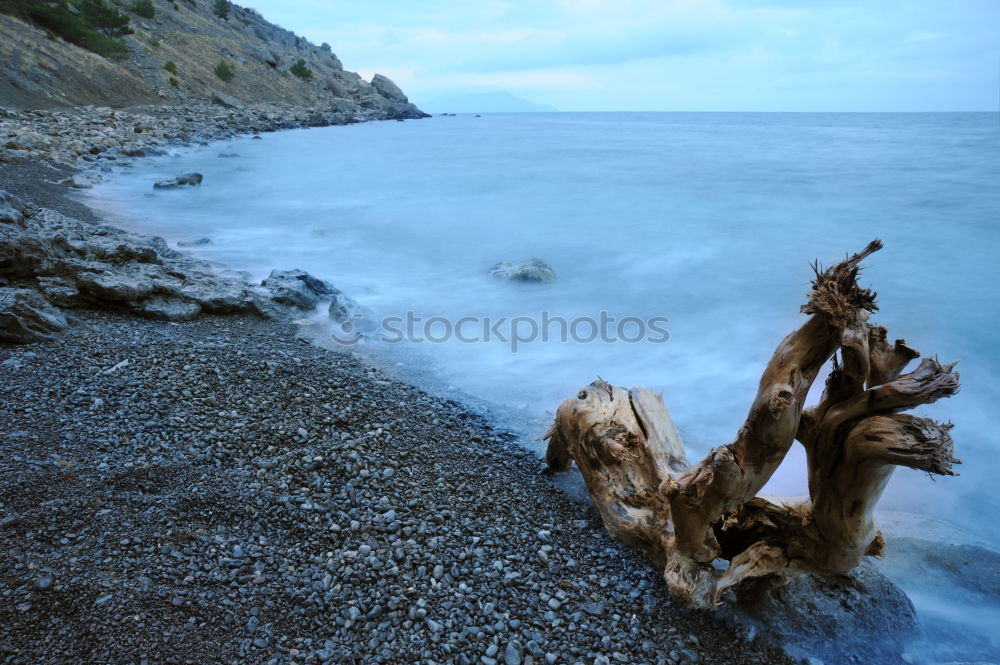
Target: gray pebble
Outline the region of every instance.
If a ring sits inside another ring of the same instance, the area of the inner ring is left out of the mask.
[[[517,640],[511,640],[506,646],[504,653],[504,665],[522,665],[523,655],[523,647]]]

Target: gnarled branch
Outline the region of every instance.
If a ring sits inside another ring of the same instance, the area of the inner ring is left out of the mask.
[[[714,449],[699,464],[689,465],[677,430],[661,397],[644,388],[623,389],[598,379],[559,407],[549,438],[547,461],[552,471],[564,471],[575,461],[609,532],[625,543],[643,550],[661,571],[673,595],[692,606],[713,607],[726,589],[752,577],[773,576],[781,581],[801,572],[843,572],[858,564],[864,555],[878,555],[885,545],[874,526],[873,510],[895,466],[902,465],[941,475],[953,474],[951,427],[900,412],[956,393],[959,375],[933,359],[925,359],[915,371],[903,375],[906,364],[920,354],[900,340],[889,346],[885,329],[866,322],[876,308],[874,292],[857,284],[861,261],[883,246],[876,239],[862,251],[827,270],[818,269],[803,312],[810,318],[781,342],[764,371],[750,413],[733,442]],[[796,438],[806,447],[809,472],[810,501],[787,504],[772,503],[755,496],[779,466]],[[819,404],[805,410],[805,398],[823,365],[834,362]],[[730,561],[729,569],[720,574],[711,562],[719,557]]]

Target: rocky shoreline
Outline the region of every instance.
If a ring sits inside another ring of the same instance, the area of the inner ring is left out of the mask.
[[[279,103],[260,103],[248,107],[225,95],[216,94],[214,103],[190,101],[181,106],[139,106],[123,109],[90,106],[63,109],[21,110],[0,107],[0,163],[20,163],[40,160],[52,164],[102,172],[116,166],[128,166],[131,159],[148,155],[162,154],[163,150],[199,142],[222,140],[238,135],[259,134],[287,129],[340,125],[386,119],[404,120],[425,117],[421,112],[390,112],[383,109],[361,109],[327,105],[305,108]],[[71,186],[85,187],[94,176],[86,175],[79,180],[67,180]]]
[[[0,191],[0,299],[5,308],[0,323],[0,341],[24,343],[50,338],[67,327],[58,309],[88,308],[128,310],[149,318],[179,321],[193,319],[202,314],[255,314],[280,321],[316,306],[318,298],[340,294],[336,289],[302,273],[280,272],[260,284],[251,283],[245,274],[220,272],[209,264],[172,249],[160,238],[129,233],[102,223],[84,207],[69,205],[59,189],[89,187],[115,168],[127,168],[135,158],[164,152],[169,148],[282,129],[364,121],[365,117],[351,117],[267,105],[250,110],[214,107],[185,107],[181,113],[162,108],[139,112],[89,108],[51,111],[6,111],[0,126],[0,175],[4,176],[3,186],[29,196],[42,192],[46,206],[65,207],[84,214],[85,220],[76,219],[50,207],[40,207],[6,191]],[[45,179],[47,167],[57,178]]]

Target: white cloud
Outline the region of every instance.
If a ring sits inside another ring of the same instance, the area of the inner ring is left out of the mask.
[[[770,110],[873,109],[897,110],[994,108],[997,64],[1000,52],[995,26],[1000,23],[1000,3],[995,0],[911,0],[904,4],[886,0],[612,0],[484,0],[472,3],[457,0],[395,1],[332,4],[311,0],[292,3],[254,0],[264,15],[318,42],[328,41],[348,68],[388,74],[413,98],[450,87],[509,88],[513,93],[566,109],[604,108],[615,103],[619,109],[690,108],[722,110],[766,109]]]

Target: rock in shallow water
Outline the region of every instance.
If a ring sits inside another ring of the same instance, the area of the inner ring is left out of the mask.
[[[550,284],[556,281],[555,271],[545,260],[533,258],[524,261],[506,262],[497,263],[491,268],[490,273],[494,278],[512,281],[539,284]]]
[[[787,585],[774,587],[766,579],[749,585],[740,591],[739,606],[767,632],[777,637],[792,655],[815,655],[832,662],[843,662],[845,654],[867,652],[870,656],[869,663],[898,662],[898,655],[907,643],[920,637],[921,631],[913,604],[903,591],[889,580],[868,561],[863,561],[857,568],[844,575],[822,575],[805,574],[792,579]]]
[[[295,269],[285,271],[273,270],[269,276],[260,284],[270,292],[272,300],[278,303],[304,310],[309,310],[315,308],[321,298],[333,295],[340,292],[330,285],[302,270]]]
[[[169,180],[158,181],[153,185],[154,189],[165,189],[176,188],[184,186],[195,186],[200,185],[203,180],[203,175],[196,172],[185,172]]]
[[[330,321],[340,324],[340,330],[345,336],[341,338],[337,335],[340,341],[356,340],[358,335],[365,336],[371,335],[379,329],[380,323],[380,318],[374,311],[342,293],[338,292],[333,297],[328,310],[328,317]]]
[[[38,292],[26,289],[0,288],[0,341],[22,344],[52,339],[69,326],[62,313],[52,307]]]
[[[177,247],[194,247],[212,244],[212,240],[207,237],[198,237],[196,238],[181,240],[177,242]]]

